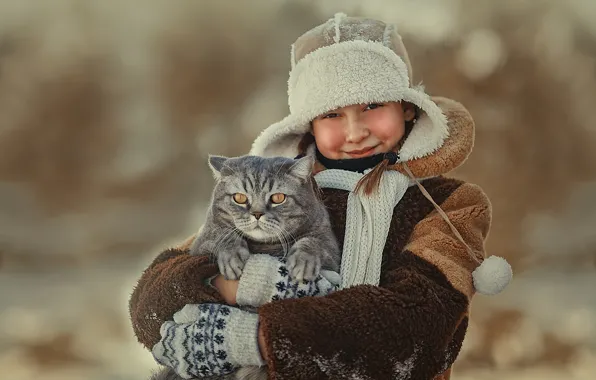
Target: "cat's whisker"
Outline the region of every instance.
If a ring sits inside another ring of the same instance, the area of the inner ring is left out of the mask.
[[[223,243],[228,240],[227,237],[226,239],[222,239],[217,243],[213,249],[214,258],[219,254],[221,247],[222,247],[226,244]],[[226,234],[226,237],[230,235],[232,233],[231,231]]]
[[[279,230],[280,231],[280,235],[282,239],[282,243],[284,251],[284,258],[286,258],[289,253],[289,250],[291,246],[291,244],[287,237],[284,233],[284,231],[281,227]]]
[[[234,246],[236,246],[238,240],[243,240],[245,237],[244,233],[240,230],[238,228],[234,228],[237,233],[236,232],[236,237],[234,241]]]
[[[216,240],[216,244],[215,247],[218,248],[228,237],[232,232],[233,234],[233,228],[231,227],[229,227],[225,229],[224,230],[219,236]]]
[[[236,232],[238,232],[238,238],[242,238],[246,237],[246,234],[240,229],[234,226],[235,227],[233,227]]]
[[[242,231],[250,228],[254,228],[253,224],[255,224],[249,220],[243,219],[239,219],[233,218],[234,225],[233,229],[234,227],[241,235],[242,236],[246,236],[246,234]]]
[[[287,257],[289,249],[288,245],[284,236],[280,228],[279,232],[277,231],[274,232],[281,244],[282,245],[283,255],[282,257],[285,258]]]
[[[234,219],[234,224],[241,229],[244,230],[252,229],[256,227],[258,223],[257,220],[253,221],[249,219]],[[243,236],[245,236],[244,232],[241,231]]]
[[[285,229],[284,230],[281,226],[280,229],[283,230],[281,231],[287,235],[285,236],[289,236],[291,238],[289,239],[292,243],[296,242],[297,238],[291,233]]]
[[[229,241],[230,238],[235,238],[235,240],[239,238],[238,234],[234,233],[239,230],[235,227],[233,226],[226,229],[225,229],[221,236],[217,240],[217,242],[213,251],[216,255],[218,254],[220,249],[225,243]]]
[[[280,226],[279,225],[279,230],[283,239],[284,249],[284,258],[286,257],[289,252],[289,247],[290,247],[294,244],[296,240],[294,236],[286,230]]]

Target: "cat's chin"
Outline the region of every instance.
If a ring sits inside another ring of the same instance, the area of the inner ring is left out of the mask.
[[[260,228],[256,227],[257,228],[254,228],[249,231],[243,231],[243,233],[251,239],[255,241],[262,242],[266,242],[277,241],[277,237],[273,236],[272,236],[268,233]]]

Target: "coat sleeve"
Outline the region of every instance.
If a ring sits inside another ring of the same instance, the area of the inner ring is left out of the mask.
[[[172,320],[174,314],[188,304],[213,303],[226,303],[215,289],[206,283],[209,278],[219,273],[217,266],[208,257],[188,255],[188,249],[193,239],[192,237],[178,247],[167,249],[159,254],[142,274],[130,297],[129,304],[129,312],[134,332],[139,342],[150,350],[160,339],[160,327],[166,320]]]
[[[467,327],[468,306],[473,293],[471,273],[477,265],[468,255],[465,247],[452,233],[448,225],[437,212],[433,211],[417,223],[404,249],[391,254],[383,268],[380,286],[361,285],[342,290],[321,298],[307,298],[274,302],[262,306],[258,312],[267,347],[269,372],[272,379],[317,379],[340,378],[385,379],[407,378],[414,380],[429,380],[449,368],[457,356]],[[472,250],[482,254],[491,219],[491,205],[479,187],[464,183],[440,205]]]

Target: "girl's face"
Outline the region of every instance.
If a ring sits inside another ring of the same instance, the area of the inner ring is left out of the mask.
[[[409,120],[413,117],[413,110],[407,110],[405,114],[400,102],[388,102],[384,103],[361,104],[348,106],[331,111],[318,117],[312,122],[313,134],[319,151],[326,157],[330,159],[349,159],[366,157],[376,154],[389,152],[395,148],[405,133],[405,118]]]

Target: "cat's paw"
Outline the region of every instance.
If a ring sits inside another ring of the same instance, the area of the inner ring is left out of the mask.
[[[245,264],[249,257],[250,253],[247,246],[243,245],[233,250],[221,252],[218,255],[218,264],[220,272],[227,280],[238,280],[242,274]]]
[[[321,267],[321,261],[319,256],[299,249],[294,249],[289,252],[287,263],[287,267],[290,272],[291,277],[296,280],[301,281],[305,280],[308,281],[312,281],[316,279],[320,273]]]

